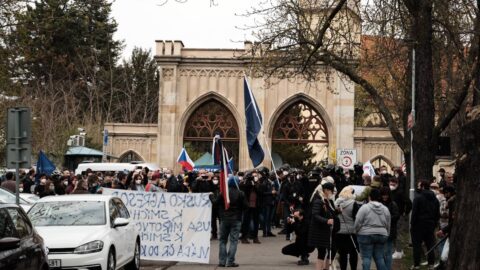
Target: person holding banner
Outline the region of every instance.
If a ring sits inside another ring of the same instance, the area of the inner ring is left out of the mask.
[[[238,187],[239,182],[237,177],[232,176],[228,180],[229,207],[226,209],[223,196],[218,196],[218,201],[215,203],[219,206],[220,228],[219,251],[219,267],[237,267],[240,265],[235,262],[235,258],[240,231],[242,223],[242,214],[249,207],[245,195]],[[230,244],[227,252],[227,243],[230,239]]]

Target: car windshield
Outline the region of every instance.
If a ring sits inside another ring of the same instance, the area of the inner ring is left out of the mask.
[[[74,226],[97,225],[105,225],[106,223],[105,202],[101,201],[56,201],[54,202],[38,202],[29,210],[28,215],[34,226]]]
[[[0,202],[12,204],[15,204],[16,202],[16,198],[15,194],[14,194],[9,191],[2,188],[0,188]],[[30,205],[33,203],[28,202],[22,198],[20,196],[20,204]]]

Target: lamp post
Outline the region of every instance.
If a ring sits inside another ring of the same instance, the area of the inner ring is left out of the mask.
[[[415,124],[415,46],[413,46],[412,51],[412,72],[411,77],[412,75],[412,90],[411,88],[412,94],[412,106],[411,115],[413,124],[410,129],[410,138],[411,142],[410,153],[410,198],[412,202],[414,198],[415,183],[415,179],[414,172],[415,174],[414,165],[413,143],[413,128]]]

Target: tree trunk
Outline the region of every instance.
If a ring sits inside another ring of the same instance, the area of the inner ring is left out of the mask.
[[[475,112],[476,116],[462,127],[461,136],[463,145],[461,147],[463,155],[457,162],[456,167],[457,181],[457,192],[455,204],[455,210],[453,226],[450,239],[450,250],[447,270],[454,270],[460,269],[465,270],[473,270],[480,269],[480,236],[478,226],[478,222],[480,219],[480,196],[478,195],[480,191],[480,165],[480,107],[477,105]]]
[[[414,135],[413,147],[414,149],[414,167],[415,171],[414,175],[416,180],[424,179],[428,180],[432,180],[432,170],[435,160],[435,154],[438,140],[433,136],[434,124],[434,115],[435,111],[434,104],[434,91],[432,53],[432,5],[431,1],[425,0],[423,1],[418,1],[414,9],[411,10],[413,20],[412,29],[412,36],[415,42],[415,51],[416,83],[415,92],[416,96],[415,100],[416,114],[415,125],[413,129]]]

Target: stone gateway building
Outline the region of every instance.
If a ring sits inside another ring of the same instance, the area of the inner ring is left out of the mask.
[[[208,162],[214,135],[220,134],[230,155],[234,158],[236,169],[244,170],[252,167],[247,148],[243,90],[245,74],[263,116],[264,127],[259,139],[265,152],[270,152],[275,165],[288,161],[298,149],[313,152],[313,161],[334,162],[336,149],[340,148],[357,149],[357,161],[364,162],[371,160],[375,167],[386,164],[389,168],[402,165],[402,153],[390,135],[389,130],[382,128],[356,128],[354,124],[354,106],[355,84],[335,72],[327,71],[312,85],[298,77],[274,81],[250,76],[246,56],[251,52],[252,44],[246,41],[243,49],[197,49],[185,47],[181,41],[161,41],[156,41],[156,59],[160,75],[158,124],[134,124],[108,123],[104,126],[108,131],[109,137],[108,154],[118,157],[120,162],[138,160],[157,163],[161,167],[179,169],[176,160],[183,146],[195,162]],[[266,153],[264,163],[269,168],[272,162],[270,155]]]

